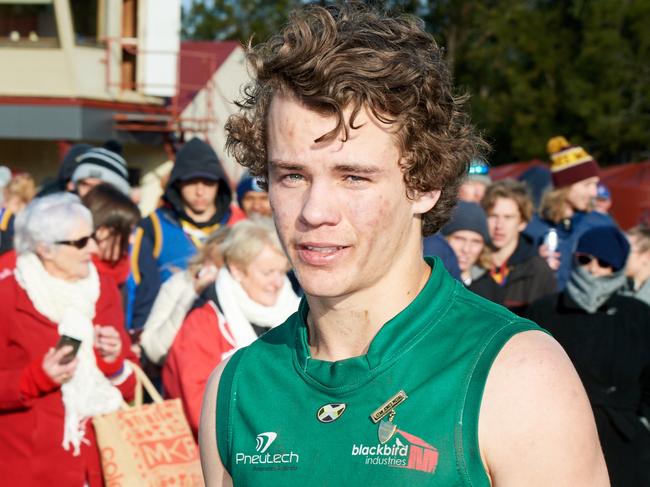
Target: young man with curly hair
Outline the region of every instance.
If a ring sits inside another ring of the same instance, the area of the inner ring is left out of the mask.
[[[499,485],[607,485],[607,477],[589,405],[577,375],[559,345],[535,325],[471,293],[446,273],[438,259],[422,259],[422,237],[438,230],[448,218],[468,163],[482,145],[463,114],[460,101],[452,95],[450,78],[439,48],[417,19],[384,15],[355,2],[337,7],[307,7],[294,13],[281,33],[248,53],[257,78],[246,91],[241,113],[227,122],[229,149],[253,174],[265,179],[278,233],[306,295],[297,313],[216,369],[205,392],[200,431],[201,456],[207,485]]]

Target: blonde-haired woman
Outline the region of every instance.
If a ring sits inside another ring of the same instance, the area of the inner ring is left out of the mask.
[[[36,193],[36,186],[33,177],[27,173],[22,173],[14,176],[4,189],[4,206],[15,215],[21,212],[34,197]]]
[[[186,318],[171,347],[163,369],[163,383],[167,396],[180,398],[193,431],[197,434],[203,393],[210,373],[219,363],[237,350],[250,344],[269,329],[281,324],[297,310],[299,302],[286,275],[289,265],[271,220],[256,221],[244,220],[232,226],[220,249],[224,264],[220,270],[214,286],[209,286],[203,296],[204,302],[197,305]]]
[[[573,146],[561,135],[548,140],[547,148],[551,161],[551,174],[554,188],[545,194],[540,205],[539,216],[535,215],[524,232],[532,238],[540,248],[540,255],[545,258],[556,272],[559,290],[564,289],[572,269],[572,253],[578,239],[585,231],[598,226],[615,226],[614,221],[607,215],[592,211],[594,200],[596,196],[599,179],[599,169],[597,161],[580,146]],[[557,234],[559,241],[556,253],[550,253],[544,241],[550,230]]]

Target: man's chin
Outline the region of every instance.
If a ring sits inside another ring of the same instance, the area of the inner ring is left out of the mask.
[[[319,276],[314,273],[306,272],[308,273],[297,273],[297,277],[302,289],[306,295],[316,298],[336,298],[346,294],[346,285],[339,279],[332,275],[326,276]]]
[[[190,216],[195,220],[205,221],[212,217],[216,212],[216,208],[212,208],[208,206],[209,207],[187,207],[186,212]]]

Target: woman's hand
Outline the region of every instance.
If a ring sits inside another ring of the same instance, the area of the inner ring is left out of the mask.
[[[550,253],[547,245],[545,243],[539,247],[539,255],[546,260],[549,266],[553,271],[557,271],[560,266],[560,259],[561,255],[558,251]]]
[[[95,335],[94,344],[99,354],[105,362],[112,363],[116,361],[120,355],[122,348],[121,338],[118,331],[114,328],[109,326],[94,325]]]
[[[216,266],[212,265],[206,265],[201,268],[197,274],[193,279],[195,292],[199,294],[210,284],[216,280],[219,270]]]
[[[73,352],[73,346],[67,345],[60,348],[61,349],[50,348],[43,358],[42,367],[47,376],[55,383],[61,385],[72,378],[76,370],[78,363],[78,358],[75,357],[74,359],[66,363],[62,363],[66,355]]]

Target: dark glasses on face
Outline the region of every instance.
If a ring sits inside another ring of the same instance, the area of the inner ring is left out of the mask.
[[[575,255],[575,259],[578,264],[582,266],[590,264],[594,259],[596,259],[600,267],[607,268],[613,267],[608,263],[596,257],[589,254],[577,253]]]
[[[72,246],[80,250],[86,247],[89,241],[95,238],[94,231],[93,234],[74,240],[67,240],[57,241],[53,243],[60,245],[67,245]]]

